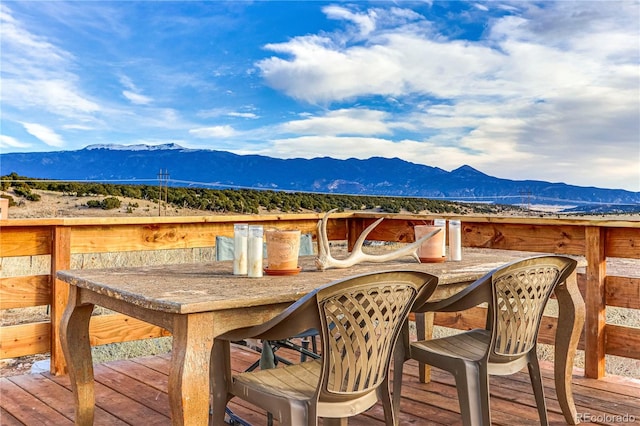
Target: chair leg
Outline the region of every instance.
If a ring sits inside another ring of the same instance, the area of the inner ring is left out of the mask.
[[[301,345],[303,349],[308,350],[309,348],[310,341],[309,338],[305,337],[301,339]],[[305,353],[303,352],[301,352],[300,357],[300,362],[305,362],[307,359],[307,357]]]
[[[391,384],[389,380],[389,374],[383,382],[378,389],[377,395],[382,404],[383,408],[384,415],[385,421],[385,425],[390,426],[398,426],[398,412],[394,406],[395,400],[396,399],[392,400],[391,391]],[[394,393],[396,387],[394,384]],[[399,397],[398,399],[398,406],[399,404]]]
[[[532,385],[540,420],[542,426],[548,426],[549,422],[548,421],[544,391],[538,360],[535,347],[528,354],[528,367],[530,378]]]
[[[486,368],[474,363],[462,362],[453,372],[455,378],[461,413],[464,426],[489,426],[491,422],[490,417],[489,391],[488,384],[488,376]]]
[[[228,341],[220,341],[216,340],[212,349],[211,363],[210,367],[211,377],[210,393],[212,400],[210,414],[210,423],[214,425],[224,424],[225,412],[227,402],[231,399],[232,395],[228,393],[222,393],[221,386],[226,383],[228,385],[231,381],[229,374],[231,370],[229,352],[230,350]]]
[[[402,328],[394,349],[393,356],[393,373],[392,408],[396,416],[400,411],[401,392],[403,371],[404,362],[408,359],[409,339],[409,335],[408,322]]]

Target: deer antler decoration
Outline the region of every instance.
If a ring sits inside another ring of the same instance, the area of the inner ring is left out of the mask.
[[[327,222],[330,215],[338,209],[333,209],[326,213],[323,218],[319,221],[317,227],[318,249],[318,255],[316,258],[316,265],[319,270],[324,270],[332,268],[346,268],[362,262],[384,262],[396,259],[404,256],[411,255],[420,263],[417,251],[421,244],[426,240],[441,231],[439,229],[429,233],[412,243],[392,252],[376,255],[364,253],[362,247],[367,236],[385,218],[380,218],[366,228],[358,238],[351,253],[345,259],[335,259],[331,254],[329,240],[327,234]]]

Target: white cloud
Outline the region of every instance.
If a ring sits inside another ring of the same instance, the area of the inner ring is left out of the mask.
[[[252,119],[256,119],[260,117],[257,114],[248,112],[229,112],[227,115],[231,117],[245,118]]]
[[[80,114],[94,113],[100,110],[100,106],[90,99],[77,85],[78,77],[69,71],[73,66],[75,58],[71,53],[57,46],[46,38],[36,35],[24,28],[20,22],[14,18],[10,9],[4,5],[0,5],[0,24],[2,28],[2,105],[24,110],[33,108],[42,109],[50,113],[62,116],[76,118]]]
[[[126,90],[125,89],[122,93],[125,98],[126,98],[134,104],[139,105],[147,105],[151,103],[152,99],[149,97],[136,93]]]
[[[323,12],[331,19],[351,21],[358,26],[360,35],[365,36],[375,30],[377,14],[376,14],[375,10],[370,10],[369,13],[364,14],[351,12],[349,9],[338,6],[327,6],[323,8]]]
[[[5,5],[0,5],[0,25],[2,26],[3,62],[3,72],[15,74],[30,74],[35,70],[41,69],[48,65],[58,65],[66,63],[74,57],[68,52],[56,46],[43,37],[35,35],[24,28],[19,21],[14,18],[10,9]],[[33,66],[39,64],[37,68]]]
[[[323,116],[318,116],[308,117],[301,120],[289,121],[281,126],[282,131],[287,133],[326,135],[380,135],[392,133],[391,126],[384,121],[389,120],[389,116],[386,112],[363,109],[343,109],[341,110],[330,111]]]
[[[237,118],[256,119],[261,117],[254,112],[251,112],[256,108],[250,105],[243,107],[240,111],[233,110],[229,108],[223,107],[206,110],[199,111],[197,114],[198,117],[205,118],[213,118],[225,116]]]
[[[30,144],[18,141],[18,140],[10,136],[4,135],[0,135],[0,148],[29,148]]]
[[[486,5],[479,3],[473,3],[473,6],[478,9],[485,12],[489,10],[489,9]]]
[[[80,93],[70,81],[58,79],[46,80],[29,80],[8,78],[2,80],[3,102],[20,109],[41,108],[51,113],[71,118],[76,118],[83,115],[97,112],[101,110],[100,106]]]
[[[120,75],[119,78],[120,83],[127,89],[122,91],[122,95],[132,103],[135,105],[147,105],[153,102],[153,99],[147,96],[140,94],[141,90],[136,86],[131,78],[125,75]]]
[[[193,129],[189,130],[189,133],[194,136],[200,138],[225,138],[235,136],[237,133],[231,126],[227,125],[223,125],[221,126],[216,126],[201,128]]]
[[[66,124],[68,125],[63,125],[62,128],[66,130],[79,131],[86,131],[95,130],[95,128],[91,126],[80,124]]]
[[[59,135],[53,130],[45,126],[36,123],[20,122],[24,127],[26,131],[46,144],[50,146],[56,147],[60,147],[64,146],[64,142],[61,136]]]

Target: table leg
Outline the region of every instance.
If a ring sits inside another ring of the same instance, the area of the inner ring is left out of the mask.
[[[89,334],[89,323],[94,304],[79,304],[81,290],[74,286],[70,286],[69,300],[61,321],[60,328],[61,344],[67,365],[75,403],[75,425],[92,425],[94,420],[95,401],[94,388],[94,376]]]
[[[555,342],[554,372],[556,392],[561,409],[567,423],[574,425],[578,423],[577,414],[573,397],[571,383],[573,363],[578,343],[585,319],[585,305],[577,284],[577,276],[575,272],[568,277],[566,282],[559,284],[554,291],[559,304],[558,323]]]
[[[433,335],[434,312],[427,312],[425,313],[415,313],[416,331],[418,341],[432,339]],[[431,366],[423,363],[419,363],[418,368],[420,383],[429,383],[431,378]]]
[[[214,333],[213,320],[210,314],[198,313],[194,314],[176,315],[174,321],[171,365],[169,375],[168,391],[171,410],[172,425],[207,425],[209,420],[210,364]]]

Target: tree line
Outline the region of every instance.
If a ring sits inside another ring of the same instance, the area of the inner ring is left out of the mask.
[[[105,208],[115,208],[121,206],[118,197],[124,197],[155,202],[161,201],[178,208],[187,208],[222,213],[257,214],[265,210],[269,212],[275,211],[293,213],[306,211],[325,212],[335,208],[339,210],[366,210],[377,209],[383,212],[394,213],[405,211],[413,213],[427,212],[435,214],[447,213],[452,214],[464,214],[473,213],[484,214],[499,213],[517,208],[513,206],[490,204],[464,203],[413,197],[397,197],[333,194],[245,189],[214,189],[187,187],[162,187],[150,185],[129,185],[92,182],[73,182],[53,181],[24,177],[12,173],[0,177],[0,187],[5,193],[12,189],[14,194],[29,201],[37,202],[40,197],[31,190],[43,190],[59,192],[65,195],[81,197],[104,196],[109,198],[109,202],[92,200],[87,201],[88,207]]]

